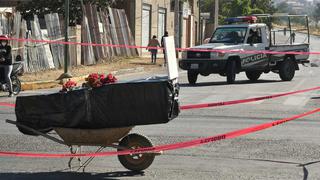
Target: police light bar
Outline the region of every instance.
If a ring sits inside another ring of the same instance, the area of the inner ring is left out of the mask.
[[[255,16],[241,16],[243,17],[238,17],[226,18],[225,21],[226,22],[230,24],[235,23],[242,23],[240,22],[245,23],[243,22],[251,23],[255,23],[257,21],[257,17]]]

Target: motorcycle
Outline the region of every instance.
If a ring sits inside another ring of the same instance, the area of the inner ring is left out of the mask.
[[[19,74],[21,74],[23,67],[23,65],[21,61],[18,61],[13,64],[13,69],[11,74],[12,86],[12,90],[14,95],[18,95],[20,93],[21,89],[21,83],[18,77]],[[2,68],[0,68],[0,78],[1,76],[0,83],[0,91],[9,92],[9,87],[7,83],[6,82],[4,73],[4,69]]]

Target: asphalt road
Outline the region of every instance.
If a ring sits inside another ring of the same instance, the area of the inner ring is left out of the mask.
[[[108,157],[98,158],[86,169],[86,173],[69,171],[67,167],[67,159],[6,158],[0,158],[0,179],[121,179],[224,179],[228,180],[241,179],[290,179],[295,180],[320,179],[320,122],[319,113],[266,130],[239,137],[234,139],[217,142],[197,147],[166,152],[162,156],[157,156],[152,166],[143,173],[131,173],[121,166],[116,157]],[[320,107],[320,90],[291,96],[245,104],[223,107],[204,109],[182,111],[178,118],[167,124],[136,127],[133,131],[148,136],[154,145],[158,145],[179,142],[197,138],[211,136],[288,117],[309,111]],[[185,72],[180,73],[181,92],[180,101],[181,105],[232,100],[269,95],[319,86],[320,68],[302,67],[292,82],[282,82],[277,74],[264,74],[257,83],[250,83],[243,73],[237,76],[237,83],[233,85],[226,85],[224,77],[213,75],[206,77],[201,77],[197,86],[188,86]],[[62,153],[70,151],[67,147],[52,142],[41,137],[26,136],[19,133],[15,126],[4,123],[6,118],[15,120],[14,109],[0,106],[0,151],[19,151],[53,153]],[[140,73],[131,75],[120,76],[119,79],[126,80],[153,75]],[[53,92],[58,90],[42,90],[34,92],[23,92],[24,95]],[[13,102],[15,100],[4,96],[0,98],[0,102]],[[93,147],[84,149],[84,151],[94,151]],[[313,50],[320,46],[315,43]]]
[[[0,158],[0,179],[109,179],[255,179],[320,179],[320,128],[319,113],[274,128],[233,139],[217,142],[203,146],[166,152],[162,156],[157,156],[152,166],[143,173],[130,173],[121,166],[116,157],[97,158],[87,169],[87,173],[70,172],[67,168],[67,159],[4,158]],[[167,124],[136,127],[133,131],[143,134],[149,137],[155,145],[179,142],[196,138],[210,136],[268,122],[302,113],[319,107],[320,91],[316,91],[292,96],[246,104],[215,108],[183,111],[178,118]],[[198,86],[190,87],[186,82],[186,74],[181,72],[181,105],[188,104],[211,102],[240,99],[298,90],[319,85],[320,69],[305,67],[300,70],[292,82],[281,82],[277,74],[266,74],[256,83],[250,83],[243,74],[239,74],[237,83],[233,85],[226,85],[224,77],[212,76],[200,78]],[[15,119],[14,110],[6,107],[0,107],[0,151],[21,151],[54,153],[68,152],[68,148],[54,143],[41,137],[35,137],[25,136],[19,133],[16,127],[5,123],[5,118]],[[123,76],[119,79],[131,79],[151,75],[141,74]],[[0,102],[9,102],[14,101],[3,96]],[[25,92],[23,94],[45,93],[49,91]],[[88,147],[85,151],[94,150]]]

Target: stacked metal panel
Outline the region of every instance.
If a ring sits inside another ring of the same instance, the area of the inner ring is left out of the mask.
[[[12,19],[12,15],[11,13],[1,12],[0,15],[0,34],[9,34],[9,32],[11,32]]]
[[[51,40],[63,40],[63,38],[60,24],[59,17],[57,13],[52,13],[54,14],[49,14],[45,15],[45,19],[46,25],[48,32],[48,38]],[[53,57],[54,64],[56,68],[58,68],[62,67],[64,58],[64,51],[63,46],[62,44],[58,44],[54,43],[56,44],[50,44],[51,49]]]
[[[90,33],[89,20],[88,20],[86,11],[84,9],[83,14],[83,19],[81,33],[82,42],[84,43],[88,43],[88,44],[92,43],[92,41]],[[93,51],[93,47],[88,45],[84,46],[83,45],[81,49],[82,57],[82,64],[85,65],[91,65],[95,63]],[[85,9],[85,7],[82,8]]]
[[[72,66],[83,65],[90,65],[95,64],[100,61],[109,61],[118,56],[138,56],[137,49],[128,48],[122,46],[135,46],[134,39],[132,35],[126,15],[124,10],[109,8],[106,10],[97,9],[99,8],[95,5],[88,4],[83,6],[83,21],[81,27],[71,27],[69,34],[69,42],[85,43],[82,46],[78,45],[70,45],[69,54],[70,63]],[[27,22],[21,18],[21,14],[18,12],[10,16],[7,14],[0,14],[0,34],[8,34],[10,37],[18,39],[48,40],[55,41],[64,41],[62,24],[58,14],[54,13],[45,15],[45,24],[47,29],[40,29],[39,18],[35,15],[30,24],[29,31],[27,28]],[[26,41],[12,41],[11,44],[13,48],[13,56],[21,55],[25,63],[24,68],[25,72],[36,72],[49,69],[58,68],[62,68],[64,64],[64,45],[57,43]],[[114,45],[123,45],[121,46],[112,46]],[[88,45],[92,43],[93,45]]]

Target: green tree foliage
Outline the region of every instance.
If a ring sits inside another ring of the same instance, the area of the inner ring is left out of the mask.
[[[292,7],[291,7],[286,3],[288,2],[283,2],[279,4],[278,4],[277,8],[277,12],[282,13],[287,13],[292,14],[293,10],[292,11]]]
[[[251,0],[251,6],[252,10],[250,11],[256,11],[256,9],[259,9],[261,12],[271,14],[275,12],[276,10],[275,6],[272,0]]]
[[[219,11],[220,15],[219,17],[221,22],[226,17],[244,16],[245,15],[258,14],[271,13],[275,12],[274,4],[273,4],[272,0],[220,0],[219,9],[221,10]],[[200,0],[201,2],[201,12],[213,12],[215,3],[213,2],[216,0]]]
[[[312,20],[316,21],[315,22],[316,28],[318,28],[318,26],[320,19],[320,3],[317,3],[311,15]]]
[[[34,14],[39,15],[37,16],[42,17],[46,14],[51,13],[55,13],[64,14],[64,6],[65,0],[33,0],[30,2],[22,3],[18,4],[17,9],[17,10],[21,12],[24,17],[28,19],[32,19]],[[75,24],[80,22],[82,18],[82,15],[81,0],[70,0],[70,24]],[[115,2],[115,0],[83,0],[83,3],[88,3],[95,4],[100,8],[105,8],[109,6],[111,4]]]

